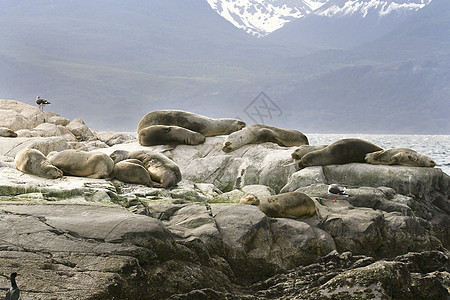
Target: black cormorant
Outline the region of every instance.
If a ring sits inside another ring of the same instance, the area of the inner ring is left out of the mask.
[[[6,294],[5,300],[18,300],[20,297],[20,290],[17,285],[16,280],[16,276],[19,275],[15,272],[13,272],[10,277],[11,283],[11,287]]]

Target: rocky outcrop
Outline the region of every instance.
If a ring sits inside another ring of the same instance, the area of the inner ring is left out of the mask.
[[[12,100],[0,100],[2,118],[0,120],[0,127],[5,127],[17,133],[18,138],[12,138],[0,137],[0,155],[2,155],[14,158],[16,153],[25,148],[33,148],[39,150],[45,154],[45,155],[52,151],[61,151],[67,149],[75,149],[88,151],[137,140],[133,135],[124,133],[98,132],[94,132],[86,125],[82,119],[78,118],[71,121],[52,112],[44,111],[40,111],[38,107]]]
[[[450,227],[444,224],[450,224],[449,198],[450,194],[450,177],[439,169],[397,166],[387,166],[363,164],[346,164],[306,168],[292,174],[282,192],[286,192],[295,190],[321,197],[326,197],[326,184],[337,183],[348,187],[347,191],[352,197],[344,198],[354,206],[370,208],[392,213],[397,212],[405,218],[409,218],[419,223],[426,228],[430,228],[434,235],[440,239],[447,249],[450,245]]]
[[[384,299],[445,299],[448,294],[449,270],[448,255],[438,251],[427,251],[419,253],[412,252],[399,256],[392,260],[385,260],[375,261],[374,258],[362,255],[353,255],[350,251],[340,254],[335,250],[320,259],[315,263],[308,266],[296,268],[285,274],[279,275],[253,286],[254,294],[260,298],[269,299]]]
[[[16,102],[1,107],[20,115],[27,125],[14,130],[53,132],[47,136],[0,138],[0,270],[4,276],[16,270],[20,275],[17,279],[23,298],[44,299],[300,299],[361,299],[384,298],[407,299],[444,299],[449,296],[450,277],[449,272],[449,176],[438,169],[360,164],[334,165],[297,170],[291,156],[293,150],[270,143],[244,146],[228,154],[221,150],[225,137],[208,137],[204,144],[196,146],[179,145],[174,148],[166,146],[141,147],[132,135],[117,133],[101,133],[90,130],[73,139],[67,132],[69,121],[54,114],[40,118],[33,113],[38,107],[22,107]],[[179,165],[184,179],[174,189],[163,189],[124,183],[119,181],[66,176],[59,179],[47,179],[19,172],[12,163],[15,155],[21,148],[36,148],[45,154],[54,150],[89,148],[109,154],[116,150],[133,151],[147,149],[162,152]],[[255,206],[238,204],[241,197],[249,193],[263,198],[280,192],[299,191],[311,196],[317,208],[317,215],[308,219],[269,218]],[[345,187],[349,197],[330,195],[326,189],[331,182]],[[8,278],[0,276],[0,288],[8,288]]]

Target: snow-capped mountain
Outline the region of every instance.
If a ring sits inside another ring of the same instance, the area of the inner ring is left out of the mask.
[[[339,17],[360,14],[363,18],[371,14],[382,17],[392,13],[398,13],[402,14],[416,11],[424,7],[433,0],[329,0],[327,3],[313,13],[317,15],[331,17]]]
[[[345,16],[359,15],[363,17],[370,15],[381,17],[394,13],[406,14],[419,10],[428,4],[433,0],[207,0],[212,9],[235,26],[244,30],[248,33],[260,37],[267,35],[281,28],[287,23],[310,14],[333,18]]]
[[[284,26],[284,24],[293,20],[301,18],[311,13],[319,8],[329,0],[207,0],[210,6],[223,17],[237,27],[242,29],[251,34],[260,37],[264,36]]]

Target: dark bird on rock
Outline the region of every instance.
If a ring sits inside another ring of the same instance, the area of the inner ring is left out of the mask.
[[[17,285],[16,280],[16,276],[19,275],[15,272],[13,272],[10,277],[11,282],[11,286],[6,295],[5,299],[8,300],[18,300],[20,297],[20,290]]]
[[[344,190],[343,188],[336,184],[331,184],[330,186],[329,184],[328,191],[329,193],[339,195],[348,195]]]
[[[50,102],[45,99],[41,98],[39,97],[41,96],[37,96],[36,99],[36,104],[41,108],[39,109],[43,111],[45,105],[51,104]]]

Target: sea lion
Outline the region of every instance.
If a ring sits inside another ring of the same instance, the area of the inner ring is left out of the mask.
[[[69,175],[93,178],[99,179],[100,178],[108,178],[114,168],[114,162],[108,155],[101,152],[90,152],[68,149],[58,152],[54,151],[49,153],[47,157],[52,164],[62,170],[65,175]]]
[[[370,153],[365,155],[365,161],[370,164],[395,165],[399,165],[415,167],[434,167],[436,164],[432,159],[425,155],[419,153],[411,149],[405,148],[392,148],[394,149],[389,149]]]
[[[260,199],[258,199],[255,195],[249,194],[240,199],[240,203],[245,204],[256,205],[263,212],[270,217],[294,218],[303,217],[313,217],[316,213],[316,209],[314,201],[310,197],[303,193],[299,192],[289,192]]]
[[[300,146],[296,149],[294,151],[291,155],[292,158],[297,160],[302,158],[305,155],[310,152],[322,149],[328,146],[329,145],[319,145],[315,146],[309,145],[304,145]]]
[[[123,182],[128,183],[138,184],[145,185],[150,187],[154,186],[153,182],[149,173],[142,162],[137,159],[126,159],[115,164],[111,177]]]
[[[365,163],[365,154],[373,152],[383,150],[383,149],[376,145],[367,141],[359,139],[342,139],[331,144],[323,149],[310,152],[302,157],[299,162],[299,167],[320,166],[336,164],[359,163]]]
[[[123,150],[117,150],[110,154],[111,159],[116,163],[126,159],[137,159],[142,162],[153,180],[160,183],[161,188],[171,188],[177,185],[178,182],[181,181],[182,177],[180,169],[175,163],[163,154],[158,152],[141,150],[142,151],[134,151],[130,152]]]
[[[164,145],[176,145],[180,144],[193,145],[197,145],[202,143],[205,141],[205,137],[198,133],[182,127],[177,126],[157,125],[151,125],[139,131],[138,135],[138,139],[139,143],[143,146]]]
[[[138,133],[144,128],[154,125],[169,125],[182,127],[201,134],[206,137],[221,135],[227,135],[233,132],[241,129],[245,126],[245,122],[237,119],[223,118],[215,119],[189,112],[177,110],[157,110],[149,113],[141,119],[138,125],[137,132]]]
[[[63,177],[63,172],[52,164],[44,155],[43,153],[35,149],[26,148],[19,151],[16,155],[14,161],[15,167],[20,171],[24,173],[46,178],[54,179]]]
[[[308,139],[304,134],[298,131],[278,128],[259,124],[255,124],[233,133],[229,135],[223,145],[222,150],[227,153],[235,150],[247,144],[255,144],[267,142],[274,142],[281,146],[287,147],[304,145],[308,145]]]
[[[0,127],[0,137],[16,137],[18,136],[17,133],[16,133],[12,130],[8,128],[4,127]]]

